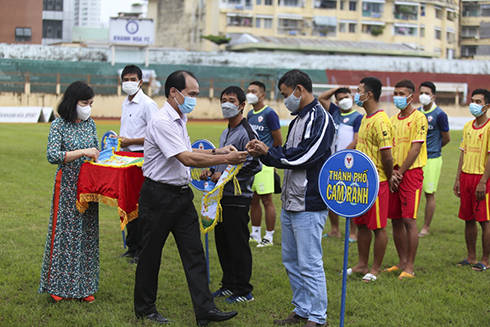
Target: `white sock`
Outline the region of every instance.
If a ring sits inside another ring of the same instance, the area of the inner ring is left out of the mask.
[[[265,238],[266,238],[271,242],[273,241],[273,237],[274,231],[275,230],[269,231],[266,230],[266,233]]]
[[[261,226],[252,226],[252,237],[256,239],[261,239]]]

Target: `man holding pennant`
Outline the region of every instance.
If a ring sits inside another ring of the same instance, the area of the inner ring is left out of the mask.
[[[176,242],[185,272],[197,322],[201,326],[206,325],[211,321],[222,321],[230,319],[237,315],[236,311],[222,312],[216,307],[207,282],[206,262],[200,236],[198,216],[193,203],[193,193],[188,185],[191,180],[190,167],[208,167],[220,164],[240,164],[246,160],[247,152],[239,152],[231,145],[220,149],[206,150],[192,149],[186,127],[187,115],[194,109],[199,91],[199,85],[192,73],[185,71],[177,71],[169,75],[165,83],[165,93],[167,100],[162,108],[153,117],[147,127],[144,145],[144,164],[142,168],[145,179],[141,190],[139,202],[139,217],[141,221],[143,233],[143,245],[136,271],[134,297],[135,313],[137,317],[165,324],[170,322],[157,311],[155,304],[157,296],[158,278],[163,247],[170,232],[172,232]]]

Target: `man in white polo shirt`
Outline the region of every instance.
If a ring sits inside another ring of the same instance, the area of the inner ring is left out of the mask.
[[[139,218],[143,233],[143,246],[136,270],[134,294],[134,306],[136,317],[164,324],[170,321],[158,313],[155,303],[157,298],[158,278],[163,248],[169,233],[173,234],[185,272],[196,319],[199,326],[203,326],[212,321],[223,321],[236,317],[237,311],[223,312],[217,309],[208,284],[206,262],[202,245],[197,211],[193,203],[193,193],[188,185],[191,181],[190,166],[203,168],[221,164],[239,164],[247,159],[247,151],[237,151],[232,144],[219,149],[208,150],[192,149],[186,127],[187,116],[194,108],[199,90],[198,82],[189,71],[177,71],[169,75],[165,83],[165,93],[167,100],[164,105],[148,124],[145,140],[144,164],[142,168],[145,179],[140,193],[139,204]],[[172,290],[167,290],[162,296],[172,296]]]
[[[134,65],[127,65],[121,73],[122,89],[128,95],[123,102],[122,107],[120,133],[121,151],[143,152],[143,146],[145,137],[146,127],[153,115],[157,113],[159,109],[156,103],[149,97],[145,94],[141,88],[143,82],[141,69]],[[142,238],[138,218],[127,224],[127,232],[126,243],[129,250],[120,256],[124,257],[132,257],[130,263],[137,263],[142,244]]]

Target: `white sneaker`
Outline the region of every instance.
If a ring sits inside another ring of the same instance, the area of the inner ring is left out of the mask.
[[[260,240],[260,238],[255,238],[251,235],[250,234],[249,242],[252,243],[258,243],[262,242]]]
[[[264,237],[261,242],[256,246],[259,247],[268,247],[273,245],[273,242],[268,239]]]

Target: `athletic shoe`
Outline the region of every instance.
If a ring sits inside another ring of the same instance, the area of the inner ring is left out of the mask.
[[[232,295],[233,293],[228,289],[224,288],[220,288],[220,289],[213,293],[212,294],[213,298],[222,297],[227,297]]]
[[[268,247],[273,245],[273,242],[266,238],[263,238],[261,242],[256,246],[259,247]]]
[[[249,242],[254,243],[260,243],[260,241],[261,243],[260,238],[259,239],[255,238],[251,235],[250,234],[249,241]]]
[[[249,302],[254,301],[254,297],[253,297],[252,293],[247,294],[249,295],[243,296],[239,296],[231,295],[229,298],[225,299],[225,302],[229,304],[241,303],[245,302]]]

